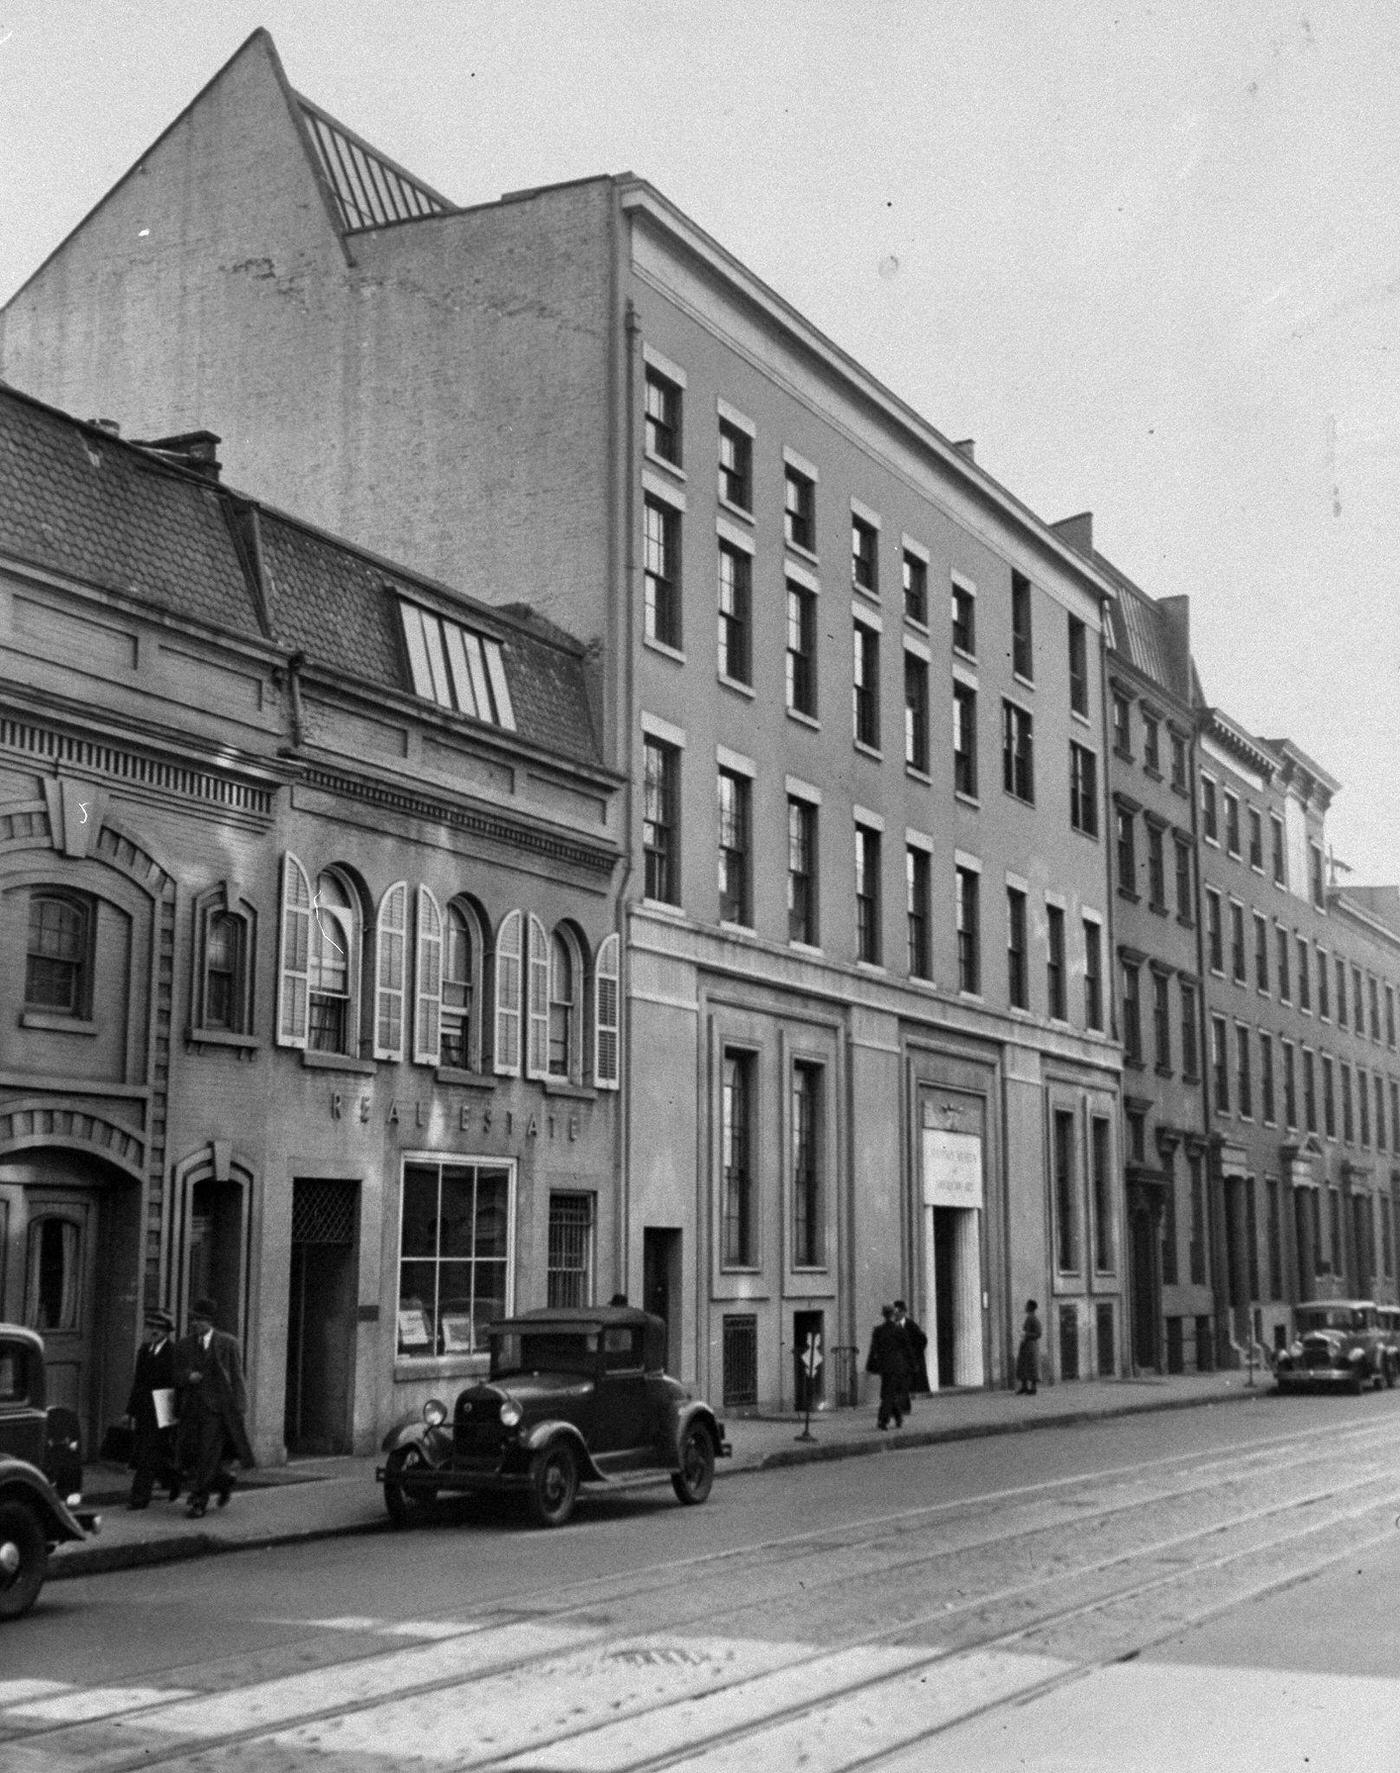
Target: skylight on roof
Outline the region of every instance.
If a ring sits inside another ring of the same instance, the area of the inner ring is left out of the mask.
[[[400,599],[399,610],[415,694],[444,708],[514,732],[516,726],[500,643],[408,601]]]
[[[437,194],[388,161],[340,127],[316,107],[302,99],[302,109],[322,171],[331,188],[346,231],[353,232],[447,213],[450,207]]]

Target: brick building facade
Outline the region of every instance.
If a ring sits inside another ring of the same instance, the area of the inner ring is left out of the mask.
[[[608,1295],[619,1269],[618,781],[600,757],[593,669],[580,645],[542,620],[489,609],[224,487],[207,433],[140,447],[6,389],[0,398],[0,1232],[0,1313],[44,1330],[58,1398],[78,1409],[91,1436],[122,1410],[143,1309],[213,1294],[248,1355],[255,1446],[265,1459],[293,1450],[364,1450],[401,1410],[482,1365],[482,1325],[505,1309]]]

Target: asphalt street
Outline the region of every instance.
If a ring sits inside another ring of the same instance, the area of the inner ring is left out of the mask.
[[[50,1584],[36,1613],[0,1637],[0,1765],[9,1773],[150,1768],[378,1773],[380,1769],[498,1767],[517,1773],[609,1773],[622,1769],[960,1769],[1356,1769],[1400,1762],[1400,1630],[1392,1600],[1400,1567],[1400,1392],[1362,1398],[1270,1399],[1226,1410],[1188,1410],[735,1477],[701,1509],[679,1508],[666,1485],[590,1500],[564,1530],[535,1532],[506,1504],[448,1509],[424,1529],[302,1544]]]

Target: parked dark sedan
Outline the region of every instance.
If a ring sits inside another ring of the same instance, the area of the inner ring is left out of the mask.
[[[421,1416],[399,1424],[382,1443],[388,1459],[377,1471],[390,1517],[404,1525],[416,1507],[447,1493],[519,1491],[540,1525],[561,1526],[574,1511],[580,1485],[646,1470],[668,1471],[677,1497],[685,1504],[702,1504],[710,1494],[716,1460],[732,1451],[714,1411],[662,1371],[665,1328],[661,1320],[631,1307],[544,1309],[489,1325],[490,1377],[460,1392],[449,1423],[446,1405],[430,1399]]]
[[[81,1508],[81,1452],[77,1421],[71,1410],[47,1406],[43,1340],[32,1330],[0,1323],[0,1621],[18,1618],[34,1604],[46,1578],[49,1553],[59,1543],[81,1539],[98,1528],[99,1516]]]
[[[1358,1394],[1366,1385],[1389,1386],[1396,1382],[1386,1336],[1379,1325],[1376,1305],[1372,1301],[1337,1300],[1301,1303],[1294,1307],[1295,1338],[1279,1353],[1275,1365],[1275,1379],[1280,1391],[1340,1386]]]

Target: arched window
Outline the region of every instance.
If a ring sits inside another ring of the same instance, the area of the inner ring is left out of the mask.
[[[90,913],[86,903],[72,896],[37,890],[30,896],[25,986],[25,1006],[38,1010],[78,1018],[88,1016],[91,997],[90,958]]]
[[[355,985],[356,913],[347,887],[338,874],[327,869],[318,876],[312,905],[309,952],[309,1048],[313,1051],[348,1054],[353,1031],[352,994]]]
[[[241,1032],[241,979],[243,967],[243,924],[241,919],[227,912],[219,912],[210,917],[206,935],[203,1018],[203,1026],[213,1029]]]
[[[445,916],[442,983],[441,1063],[445,1066],[475,1072],[481,1069],[480,1042],[480,1016],[482,981],[482,945],[479,922],[474,911],[460,900],[450,902]]]
[[[549,1048],[548,1069],[551,1076],[569,1078],[575,1070],[578,1044],[576,1031],[577,1025],[576,957],[571,939],[562,929],[555,929],[550,944],[549,1012]]]

